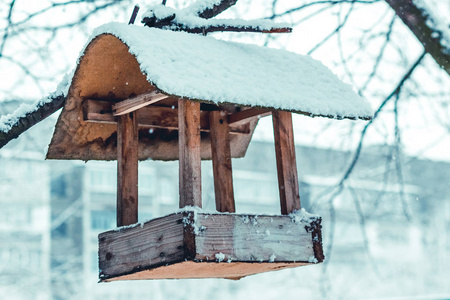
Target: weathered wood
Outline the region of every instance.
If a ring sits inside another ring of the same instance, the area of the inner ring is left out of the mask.
[[[71,87],[64,106],[57,123],[47,154],[47,159],[108,160],[117,160],[117,123],[109,124],[105,122],[85,122],[82,107],[85,99],[108,100],[112,103],[154,90],[156,87],[147,81],[146,75],[142,73],[135,56],[130,53],[127,45],[115,36],[108,34],[102,34],[93,40],[87,47],[72,80]],[[179,153],[178,140],[178,132],[173,130],[154,128],[154,130],[146,130],[142,126],[139,130],[139,160],[149,159],[158,160],[178,160]],[[246,130],[250,134],[231,134],[231,152],[233,157],[243,157],[251,139],[251,134],[254,130],[257,120],[254,120]],[[209,134],[202,134],[202,140],[201,153],[202,159],[211,159],[211,146]],[[170,97],[157,103],[161,106],[177,107],[178,97]],[[144,110],[148,107],[136,111]]]
[[[215,195],[216,209],[220,212],[235,212],[235,204],[233,187],[232,168],[230,144],[229,128],[226,111],[212,111],[209,115],[211,134],[211,146]]]
[[[117,159],[118,163],[117,194],[117,226],[123,226],[133,224],[138,221],[138,139],[137,122],[135,113],[128,113],[130,114],[119,116],[117,127]]]
[[[236,125],[248,123],[251,120],[255,118],[261,118],[267,116],[271,114],[271,112],[269,109],[261,108],[249,108],[251,109],[246,109],[228,116],[228,122],[230,125],[232,124]]]
[[[323,254],[320,234],[321,230],[320,217],[263,216],[236,214],[210,214],[193,211],[185,211],[181,213],[170,215],[128,228],[105,232],[99,235],[99,264],[101,281],[173,278],[205,278],[209,277],[238,279],[245,276],[268,271],[323,262]]]
[[[178,130],[178,108],[161,106],[150,106],[141,108],[136,112],[137,116],[138,127],[161,128],[172,130]],[[117,124],[117,118],[112,113],[112,103],[109,101],[104,101],[88,99],[83,102],[84,120],[87,122],[92,123]],[[204,132],[208,132],[210,131],[208,111],[200,111],[200,130]],[[230,129],[230,134],[249,134],[250,130],[248,126],[236,122]]]
[[[173,214],[165,217],[152,220],[143,225],[118,231],[110,231],[99,234],[99,257],[100,279],[107,278],[113,274],[122,274],[162,265],[168,262],[180,261],[184,260],[183,231],[183,214]]]
[[[299,192],[298,178],[296,162],[294,137],[291,112],[281,111],[273,111],[272,113],[277,167],[278,180],[281,209],[281,213],[285,215],[301,208]]]
[[[200,145],[201,141],[200,132],[200,103],[188,100],[180,99],[178,102],[178,108],[179,130],[178,136],[179,142],[179,182],[180,208],[187,206],[202,206],[201,193],[201,162]]]
[[[168,98],[168,96],[157,91],[153,91],[148,93],[142,94],[135,97],[124,100],[117,103],[112,106],[113,116],[117,116],[129,113],[137,110],[141,108],[155,103],[164,99]]]

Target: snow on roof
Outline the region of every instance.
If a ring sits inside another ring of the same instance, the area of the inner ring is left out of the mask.
[[[372,110],[368,102],[356,94],[350,85],[343,83],[324,65],[308,56],[300,55],[286,51],[246,44],[225,41],[199,35],[117,23],[110,23],[99,27],[94,32],[90,40],[101,34],[109,33],[119,38],[129,47],[129,52],[135,56],[148,81],[166,93],[182,97],[219,103],[233,103],[238,105],[267,107],[285,110],[306,112],[311,114],[338,117],[363,118],[372,117]]]

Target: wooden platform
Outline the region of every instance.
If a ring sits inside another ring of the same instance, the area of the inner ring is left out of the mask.
[[[324,260],[321,239],[321,218],[301,213],[295,215],[277,216],[263,216],[236,214],[211,214],[194,210],[180,212],[146,222],[99,234],[99,253],[100,281],[178,278],[219,278],[238,279],[252,274],[318,263]]]

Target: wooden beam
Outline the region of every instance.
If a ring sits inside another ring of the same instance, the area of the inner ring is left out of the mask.
[[[293,132],[292,117],[291,112],[281,111],[273,111],[272,114],[273,122],[276,157],[278,178],[281,209],[281,213],[285,215],[301,208],[299,192],[297,168],[296,163],[295,148]]]
[[[164,99],[168,98],[168,96],[157,91],[152,91],[152,92],[139,95],[135,97],[124,100],[117,103],[112,106],[113,116],[117,116],[126,114],[137,110],[141,108],[155,103]]]
[[[173,130],[178,130],[178,109],[169,107],[157,106],[149,106],[141,108],[137,111],[137,121],[139,127],[157,128],[161,128]],[[93,100],[88,99],[83,102],[84,114],[84,121],[92,123],[117,124],[117,118],[112,113],[112,103],[107,101]],[[208,112],[204,111],[200,111],[200,130],[204,132],[210,132],[209,123],[209,119]],[[248,127],[239,123],[235,123],[230,129],[230,134],[249,134],[250,132]]]
[[[267,116],[271,114],[271,112],[269,109],[261,108],[251,108],[249,109],[243,110],[239,112],[232,114],[228,116],[228,122],[229,124],[238,125],[247,123],[253,119],[257,118],[261,118]]]
[[[231,278],[236,279],[249,275],[284,268],[321,263],[324,259],[321,237],[321,221],[319,217],[297,220],[289,216],[264,216],[236,214],[209,214],[191,211],[187,211],[150,220],[139,226],[104,232],[99,235],[99,264],[101,281],[174,278]],[[187,240],[193,240],[193,257],[185,252]]]
[[[180,208],[187,206],[202,206],[201,193],[201,159],[200,144],[201,140],[200,133],[200,103],[182,99],[178,99],[178,106],[179,130],[179,182]]]
[[[232,170],[230,143],[229,128],[226,111],[212,111],[209,115],[211,134],[211,147],[215,195],[216,209],[220,212],[226,212],[235,213],[235,204],[233,187]]]
[[[134,112],[118,117],[117,144],[118,176],[117,181],[117,226],[119,227],[137,223],[138,219],[138,133],[136,115]]]

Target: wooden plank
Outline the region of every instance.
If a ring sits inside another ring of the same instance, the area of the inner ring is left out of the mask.
[[[173,264],[165,265],[157,268],[140,271],[133,273],[121,275],[120,276],[101,279],[102,282],[110,282],[124,280],[142,280],[165,279],[189,279],[212,278],[222,278],[234,280],[238,280],[246,276],[288,268],[300,267],[301,266],[311,265],[311,263],[294,262],[288,263],[263,263],[241,262],[220,263],[212,262],[198,262],[189,260]]]
[[[178,109],[169,107],[159,106],[149,106],[138,109],[137,114],[138,127],[161,128],[172,130],[178,130]],[[117,118],[112,113],[112,103],[107,101],[94,100],[88,99],[83,102],[84,120],[90,123],[117,124]],[[206,132],[210,131],[208,112],[206,111],[201,111],[200,121],[201,131]],[[230,134],[249,134],[250,132],[249,128],[245,125],[233,124],[238,126],[230,127]]]
[[[201,151],[200,122],[200,103],[188,100],[180,99],[178,103],[179,133],[179,190],[180,200],[179,204],[180,208],[187,206],[202,206],[201,191]]]
[[[212,111],[209,115],[211,134],[211,146],[215,196],[216,210],[220,212],[235,212],[235,204],[233,187],[232,168],[230,142],[228,119],[227,118],[227,111]]]
[[[126,114],[137,110],[141,108],[157,102],[164,99],[168,98],[168,96],[157,91],[152,91],[152,92],[139,95],[135,97],[124,100],[117,103],[112,106],[113,116],[117,116]]]
[[[261,118],[267,116],[271,114],[271,112],[269,109],[261,108],[252,108],[244,110],[243,110],[239,112],[229,115],[228,120],[229,125],[233,124],[235,125],[248,123],[250,121],[255,118]]]
[[[228,278],[237,279],[248,275],[285,268],[307,265],[324,260],[320,236],[321,228],[319,217],[308,217],[303,215],[298,218],[287,216],[264,216],[237,214],[211,214],[194,211],[183,211],[185,212],[170,215],[131,227],[106,232],[99,235],[99,261],[101,281],[177,278]],[[186,251],[186,247],[193,247],[190,251]]]
[[[281,209],[281,213],[285,215],[301,208],[299,192],[298,178],[296,162],[294,138],[293,133],[292,116],[291,112],[281,111],[273,111],[272,113],[277,167],[280,199]]]
[[[182,214],[173,214],[165,217],[152,220],[142,225],[139,224],[135,227],[101,233],[99,236],[99,257],[100,279],[106,279],[114,275],[128,273],[134,270],[144,269],[159,266],[163,264],[176,262],[184,260],[183,233],[184,227]]]
[[[117,130],[117,158],[118,168],[117,191],[117,226],[121,226],[133,224],[138,221],[138,135],[137,122],[135,113],[119,116]]]
[[[195,259],[201,261],[218,261],[274,262],[307,262],[314,258],[320,263],[323,259],[323,253],[315,253],[313,243],[312,228],[320,227],[321,219],[316,217],[295,220],[289,216],[264,216],[237,214],[215,214],[197,213],[194,223],[190,225],[198,229],[195,237],[196,251]]]

